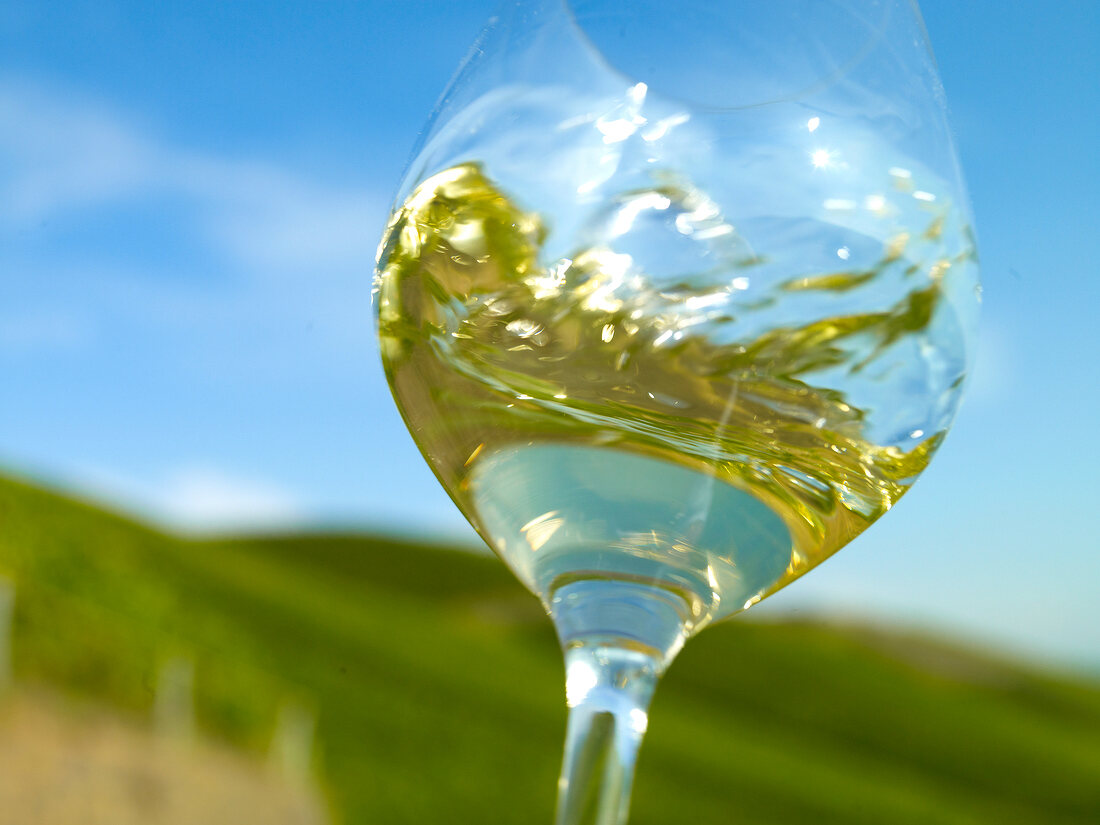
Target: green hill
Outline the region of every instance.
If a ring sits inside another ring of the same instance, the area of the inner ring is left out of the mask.
[[[19,680],[59,687],[135,715],[151,713],[158,669],[175,655],[194,660],[197,719],[204,732],[258,753],[267,747],[279,706],[289,698],[317,712],[316,764],[337,815],[345,824],[550,823],[564,720],[562,670],[552,631],[535,601],[492,559],[410,543],[359,536],[312,535],[196,541],[171,537],[110,513],[15,481],[0,479],[0,572],[17,582],[13,667]],[[687,646],[658,691],[637,778],[633,825],[665,823],[1094,823],[1100,820],[1100,686],[984,659],[934,642],[808,624],[734,623],[709,630]]]

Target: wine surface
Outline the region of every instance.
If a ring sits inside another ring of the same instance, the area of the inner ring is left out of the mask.
[[[768,257],[753,248],[700,192],[671,179],[612,198],[591,225],[592,242],[557,260],[543,261],[550,219],[525,211],[473,162],[431,176],[395,211],[380,248],[375,290],[384,365],[396,399],[415,440],[450,495],[491,547],[547,605],[563,587],[612,579],[660,587],[686,616],[687,632],[752,605],[842,548],[897,501],[925,467],[950,422],[962,379],[962,364],[940,355],[952,351],[959,326],[941,283],[952,265],[965,265],[969,250],[951,261],[914,261],[920,238],[934,239],[944,218],[931,214],[927,228],[875,243],[875,264],[863,269],[768,274]]]

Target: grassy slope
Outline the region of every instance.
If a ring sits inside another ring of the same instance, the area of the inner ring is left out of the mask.
[[[278,706],[290,697],[318,713],[318,760],[335,808],[347,825],[550,822],[563,719],[560,661],[552,633],[534,601],[492,560],[421,546],[362,537],[314,536],[198,542],[176,540],[103,511],[0,478],[0,569],[18,582],[14,661],[18,677],[60,685],[137,714],[150,711],[158,667],[174,654],[194,657],[199,722],[210,732],[257,752],[267,746]],[[916,641],[806,625],[733,623],[710,630],[688,645],[659,690],[639,768],[633,825],[679,822],[826,823],[1091,823],[1100,820],[1100,689]]]

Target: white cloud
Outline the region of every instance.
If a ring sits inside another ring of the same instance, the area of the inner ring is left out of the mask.
[[[359,195],[312,190],[291,181],[280,181],[274,177],[260,188],[239,190],[243,195],[238,203],[226,202],[223,208],[206,216],[206,233],[241,261],[266,270],[292,268],[319,272],[338,267],[351,266],[360,269],[366,278],[371,268],[378,234],[381,230],[381,211]],[[261,189],[270,189],[270,197],[261,199],[254,196]]]
[[[151,194],[175,196],[194,214],[195,228],[239,263],[266,271],[307,268],[311,273],[352,266],[368,272],[384,217],[380,199],[360,189],[319,184],[275,165],[251,159],[227,159],[178,147],[155,138],[109,107],[0,75],[0,226],[25,230],[64,212],[123,204]]]
[[[0,154],[6,161],[0,168],[9,170],[0,179],[0,215],[7,223],[22,226],[44,220],[60,208],[88,205],[131,195],[155,180],[163,160],[155,148],[114,117],[101,110],[78,101],[63,101],[29,85],[0,77]]]
[[[369,289],[375,249],[386,216],[381,199],[359,185],[319,180],[268,160],[203,152],[157,135],[138,120],[104,103],[0,72],[0,285],[0,351],[24,354],[107,345],[124,337],[157,349],[167,370],[239,374],[265,364],[261,378],[278,371],[288,380],[300,380],[305,365],[335,365],[346,371],[348,364],[373,357]],[[82,228],[115,210],[129,218],[114,236],[90,236]],[[133,237],[169,235],[174,245],[159,258],[141,260],[150,245],[134,244]],[[77,227],[77,239],[53,233],[51,225]],[[138,249],[137,263],[127,251]]]
[[[294,493],[268,480],[226,471],[211,464],[194,463],[174,468],[148,479],[140,479],[101,467],[84,467],[76,472],[73,479],[75,486],[97,499],[130,511],[135,511],[173,528],[197,533],[261,529],[277,529],[304,523],[309,518],[301,501]]]
[[[204,530],[263,526],[268,527],[284,526],[302,519],[302,511],[293,494],[269,482],[234,476],[212,467],[193,466],[179,469],[171,473],[157,495],[159,507],[172,523],[188,528]]]

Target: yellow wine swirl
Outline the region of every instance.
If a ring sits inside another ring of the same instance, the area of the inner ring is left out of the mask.
[[[592,576],[655,582],[685,599],[690,630],[748,606],[793,580],[849,542],[897,501],[927,464],[944,431],[917,432],[909,449],[867,440],[867,410],[855,407],[836,378],[871,371],[903,341],[923,339],[934,319],[951,315],[940,284],[945,273],[970,253],[921,269],[905,256],[906,236],[891,238],[874,268],[789,277],[756,303],[735,301],[737,282],[761,262],[744,243],[727,238],[717,277],[652,280],[628,254],[603,244],[586,247],[549,265],[539,260],[549,231],[538,215],[523,211],[472,162],[431,176],[395,211],[380,248],[376,298],[384,365],[399,407],[426,458],[461,510],[526,584],[545,600],[563,583]],[[910,284],[899,299],[881,309],[768,328],[742,340],[751,313],[793,294],[850,292],[889,276]],[[702,222],[701,236],[733,233],[701,195],[673,181],[620,198],[618,214],[674,204],[682,215]],[[940,216],[924,232],[934,238]],[[957,394],[961,373],[949,385]]]

